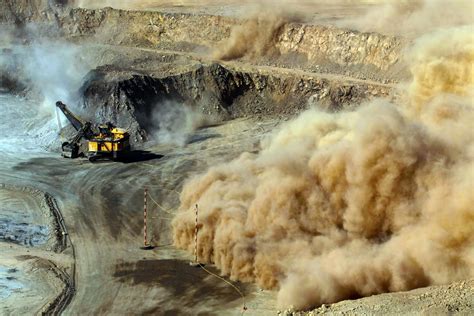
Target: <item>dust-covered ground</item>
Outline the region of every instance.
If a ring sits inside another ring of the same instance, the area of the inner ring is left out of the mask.
[[[1,4],[0,109],[4,121],[0,126],[0,293],[2,314],[36,313],[93,314],[248,314],[252,315],[299,314],[472,314],[474,310],[473,203],[473,72],[472,2],[466,1],[368,1],[97,1],[7,1]],[[75,133],[54,106],[56,100],[64,100],[80,118],[97,123],[109,120],[131,132],[134,151],[126,161],[91,163],[84,159],[67,160],[60,155],[60,144]],[[148,188],[148,239],[155,248],[143,251],[143,193]],[[196,206],[199,211],[197,256],[203,267],[188,264],[194,260]]]
[[[192,132],[187,147],[173,145],[157,145],[146,148],[155,154],[142,161],[124,164],[108,162],[93,165],[87,161],[71,161],[60,158],[58,153],[39,153],[21,157],[4,156],[1,170],[2,182],[19,186],[31,186],[49,193],[57,198],[75,248],[74,257],[69,259],[61,257],[50,259],[58,265],[67,268],[69,260],[75,260],[76,270],[76,293],[68,309],[71,314],[94,312],[112,314],[146,313],[157,314],[168,312],[183,314],[203,312],[212,313],[222,312],[239,314],[244,303],[239,293],[227,284],[197,267],[190,266],[191,257],[173,247],[169,224],[173,216],[173,206],[178,200],[179,188],[188,175],[207,168],[212,163],[221,162],[236,156],[242,148],[253,151],[260,138],[259,134],[273,127],[276,122],[256,122],[245,119]],[[274,308],[272,293],[258,291],[253,285],[238,284],[245,296],[245,303],[257,313],[271,312]],[[28,294],[26,285],[12,283],[4,290],[10,299],[5,311],[9,313],[40,310],[36,304],[21,304],[26,294],[37,298],[39,294]],[[160,207],[151,203],[149,212],[150,220],[151,242],[156,248],[149,251],[142,251],[143,190],[146,186],[149,190],[151,197],[160,203]],[[5,270],[21,266],[13,260],[25,253],[36,259],[36,251],[15,247],[5,254]],[[28,103],[14,98],[10,104],[6,102],[2,105],[28,108]],[[54,276],[42,276],[40,270],[34,270],[36,276],[54,280]],[[18,217],[27,216],[26,210],[18,210]],[[11,212],[6,212],[2,211],[2,216],[8,216]],[[208,267],[214,273],[218,273],[214,268]],[[17,193],[16,198],[21,199],[21,195]],[[26,289],[14,289],[21,286]]]

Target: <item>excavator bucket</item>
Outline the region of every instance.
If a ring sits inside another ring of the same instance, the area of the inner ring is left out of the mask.
[[[79,147],[77,144],[66,142],[65,141],[62,145],[62,156],[66,158],[78,158],[79,156]]]

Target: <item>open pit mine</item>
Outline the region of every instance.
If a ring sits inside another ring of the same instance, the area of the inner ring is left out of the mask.
[[[473,315],[474,309],[474,3],[469,0],[351,0],[173,1],[1,0],[0,9],[0,315],[317,315]]]

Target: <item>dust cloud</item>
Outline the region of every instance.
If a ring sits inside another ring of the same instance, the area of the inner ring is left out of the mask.
[[[20,117],[23,121],[16,124],[5,126],[13,145],[20,143],[25,144],[34,139],[33,144],[28,144],[29,149],[39,148],[48,150],[60,148],[59,134],[62,127],[67,123],[67,119],[56,111],[55,101],[61,100],[69,105],[77,113],[82,114],[77,106],[81,99],[79,91],[84,78],[93,66],[84,55],[85,47],[48,37],[44,34],[54,35],[57,29],[50,29],[44,30],[33,24],[28,24],[21,28],[14,28],[0,32],[1,38],[0,42],[3,48],[3,52],[0,56],[0,89],[5,95],[2,99],[2,108],[6,117],[14,118],[18,121]],[[18,94],[22,98],[18,98],[9,94]],[[3,150],[10,145],[6,144],[1,149]]]
[[[0,55],[0,73],[4,76],[29,88],[31,94],[40,101],[39,113],[51,116],[55,115],[55,101],[60,100],[69,104],[77,104],[79,99],[79,90],[86,75],[93,67],[83,56],[84,47],[63,41],[46,38],[43,34],[44,30],[37,30],[34,25],[27,25],[22,31],[23,42],[17,38],[16,29],[3,33],[2,46],[7,48],[8,53]]]
[[[377,32],[394,35],[402,35],[415,37],[435,30],[441,28],[468,25],[474,23],[474,2],[470,0],[454,0],[450,1],[442,0],[388,0],[386,1],[379,1],[368,9],[365,14],[355,18],[345,19],[337,23],[341,26],[353,28],[364,31]]]
[[[149,127],[152,140],[158,141],[161,144],[170,144],[180,146],[186,145],[192,132],[203,126],[213,123],[212,118],[205,116],[196,109],[190,106],[173,101],[168,100],[156,105],[151,115],[151,126]]]
[[[287,23],[301,21],[302,15],[295,13],[291,13],[278,9],[260,10],[250,14],[249,17],[245,19],[241,25],[237,25],[231,29],[230,37],[224,40],[213,52],[213,58],[224,60],[230,60],[245,57],[253,58],[265,56],[272,56],[278,53],[276,46],[281,28]]]
[[[81,86],[84,78],[90,69],[81,57],[82,47],[73,44],[61,42],[41,42],[25,47],[17,47],[17,52],[24,57],[22,62],[23,68],[23,73],[35,88],[43,96],[42,108],[50,114],[54,114],[55,106],[56,101],[61,100],[68,104],[75,105],[79,103],[79,89]]]
[[[189,180],[183,188],[179,211],[173,222],[173,237],[176,247],[192,251],[194,236],[194,205],[199,204],[201,225],[198,241],[198,254],[201,262],[212,262],[230,279],[256,283],[264,289],[278,289],[278,306],[303,309],[351,298],[445,283],[474,277],[474,130],[471,125],[474,120],[473,84],[474,40],[470,27],[462,27],[426,35],[415,42],[407,57],[410,62],[413,80],[406,88],[398,105],[385,100],[376,100],[351,112],[329,113],[311,109],[262,142],[262,150],[257,154],[245,153],[229,163],[212,167],[206,173]]]

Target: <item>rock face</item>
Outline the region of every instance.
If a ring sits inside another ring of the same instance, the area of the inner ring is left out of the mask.
[[[231,26],[236,23],[234,19],[217,16],[207,16],[184,14],[174,14],[157,12],[129,11],[107,8],[93,10],[89,9],[75,8],[70,10],[69,14],[62,17],[60,21],[62,27],[69,35],[78,36],[97,34],[101,35],[101,39],[109,43],[147,47],[156,47],[162,43],[168,47],[173,46],[182,50],[203,46],[210,46],[228,36]]]
[[[370,65],[382,70],[387,69],[395,64],[398,60],[401,43],[399,39],[374,33],[361,33],[352,31],[320,26],[308,25],[298,25],[292,24],[286,26],[282,33],[279,45],[282,52],[295,52],[307,54],[309,60],[316,60],[325,58],[339,64],[356,65],[354,64]]]
[[[64,35],[78,39],[93,37],[95,42],[107,44],[190,52],[204,52],[210,54],[216,46],[230,35],[232,28],[244,23],[231,17],[187,14],[174,14],[151,11],[126,11],[109,8],[99,9],[66,8],[56,2],[43,0],[25,0],[17,1],[5,0],[1,5],[0,22],[48,22],[58,26]],[[400,57],[401,52],[406,44],[403,39],[374,33],[364,33],[343,29],[296,23],[286,23],[276,34],[276,50],[281,54],[281,58],[251,60],[255,64],[261,64],[289,68],[297,68],[322,73],[334,73],[348,75],[356,78],[380,81],[395,81],[407,75]]]
[[[381,76],[376,73],[384,73],[385,78],[393,76],[401,71],[399,61],[401,50],[404,45],[401,39],[395,37],[387,36],[375,33],[365,33],[328,27],[311,25],[293,24],[288,24],[282,31],[278,45],[281,53],[294,53],[303,54],[311,64],[331,64],[335,68],[337,72],[344,72],[359,77],[365,77],[377,80]]]
[[[248,116],[264,117],[279,116],[286,117],[294,115],[315,103],[330,110],[342,109],[364,101],[376,94],[388,95],[390,87],[379,85],[370,85],[359,82],[342,82],[314,77],[304,77],[291,73],[268,73],[227,67],[214,63],[192,65],[188,70],[166,76],[144,74],[136,70],[122,70],[112,66],[101,67],[92,72],[82,89],[84,97],[83,106],[89,112],[95,113],[95,121],[109,120],[130,130],[134,141],[144,141],[153,127],[153,114],[157,108],[170,101],[176,106],[188,105],[216,121]]]
[[[64,5],[64,1],[44,0],[2,0],[0,4],[0,23],[13,23],[17,25],[22,25],[29,22],[40,21],[53,21],[58,14],[57,10],[58,10]]]
[[[317,72],[327,72],[344,74],[363,79],[368,78],[375,80],[397,79],[406,75],[399,59],[405,43],[399,38],[373,33],[363,33],[342,29],[295,23],[290,23],[278,30],[276,48],[281,55],[295,54],[303,60],[295,62],[294,55],[274,60],[252,60],[253,63],[263,63],[282,67],[308,69]],[[229,36],[232,28],[243,22],[229,17],[152,12],[126,11],[106,8],[97,10],[83,9],[72,9],[69,14],[60,19],[60,25],[70,36],[96,36],[105,43],[119,45],[126,45],[184,51],[212,51],[223,40]]]

